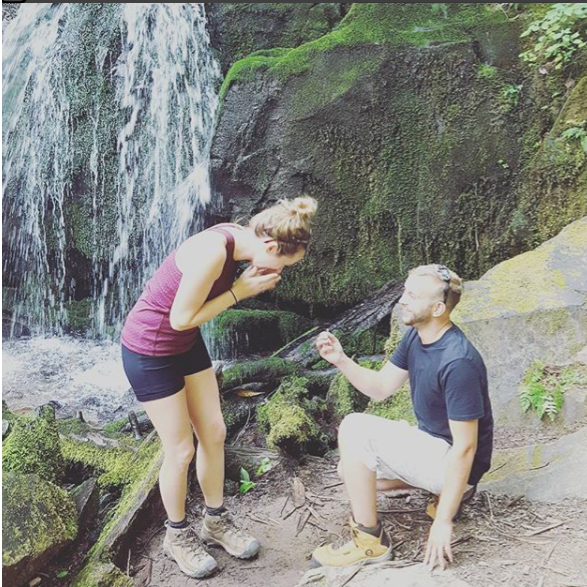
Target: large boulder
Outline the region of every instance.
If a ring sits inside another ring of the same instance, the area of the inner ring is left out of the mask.
[[[3,565],[2,578],[6,585],[17,587],[44,567],[47,562],[75,539],[77,532],[77,515],[74,501],[64,490],[34,474],[21,474],[4,471],[2,478],[2,559]]]
[[[569,498],[587,499],[587,453],[585,449],[587,441],[587,426],[550,443],[539,443],[494,452],[492,467],[493,471],[484,476],[482,488],[494,493],[510,495],[522,495],[531,500],[551,502]]]
[[[481,353],[487,366],[493,407],[499,423],[519,425],[529,420],[522,415],[518,391],[525,374],[535,361],[554,364],[570,363],[587,342],[587,217],[570,224],[557,236],[536,249],[501,263],[489,271],[480,280],[466,284],[463,298],[453,315],[454,320],[465,332]]]

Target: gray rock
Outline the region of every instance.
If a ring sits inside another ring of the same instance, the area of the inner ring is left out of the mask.
[[[494,455],[493,464],[494,473],[486,474],[481,488],[496,494],[523,495],[528,499],[547,502],[570,498],[587,499],[587,493],[587,426],[576,432],[544,445],[539,444],[500,451]]]
[[[98,511],[99,501],[99,487],[95,478],[91,478],[80,485],[73,488],[70,492],[70,494],[75,504],[78,517],[78,525],[80,528],[91,524],[96,517]]]
[[[6,420],[3,419],[2,422],[2,439],[3,439],[8,435],[10,428],[10,422]]]
[[[458,578],[457,573],[451,570],[442,571],[438,570],[432,574],[422,565],[417,565],[405,568],[393,568],[393,563],[384,563],[362,567],[352,579],[352,587],[471,587],[467,583]],[[324,567],[307,572],[296,587],[338,587],[344,584],[358,568],[354,567],[342,569]]]
[[[536,249],[499,264],[477,281],[466,283],[463,299],[453,314],[454,320],[465,332],[481,353],[487,366],[490,383],[490,393],[495,415],[501,424],[537,426],[540,422],[522,415],[518,395],[519,386],[527,369],[536,360],[551,364],[566,364],[584,349],[587,339],[587,216],[569,225],[557,236]],[[572,409],[567,415],[575,420],[582,416]],[[578,399],[579,406],[584,402]]]

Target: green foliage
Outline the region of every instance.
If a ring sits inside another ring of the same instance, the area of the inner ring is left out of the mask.
[[[245,468],[241,467],[240,472],[240,480],[239,491],[241,494],[245,494],[256,486],[255,482],[251,481],[250,476],[248,472]]]
[[[532,36],[535,40],[535,47],[519,55],[523,60],[531,64],[542,66],[549,65],[556,69],[560,69],[570,63],[574,54],[586,45],[585,38],[585,31],[587,23],[587,3],[555,3],[542,19],[534,22],[522,33],[522,37]]]
[[[587,133],[586,128],[587,124],[587,120],[585,120],[578,126],[569,128],[562,133],[560,139],[564,141],[578,141],[580,144],[583,151],[587,154]]]
[[[256,473],[257,477],[259,477],[268,472],[273,468],[271,461],[268,457],[264,457],[261,462],[257,468]]]
[[[503,99],[511,108],[515,108],[519,103],[521,93],[523,86],[522,84],[510,84],[505,86],[502,92]]]
[[[533,409],[541,419],[546,415],[552,422],[561,410],[564,400],[565,387],[575,381],[575,375],[568,371],[559,373],[547,367],[540,361],[535,361],[527,372],[523,380],[519,394],[521,407],[523,412]]]

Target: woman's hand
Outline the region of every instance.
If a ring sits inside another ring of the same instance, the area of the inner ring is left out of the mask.
[[[240,301],[247,298],[256,296],[264,292],[275,288],[281,279],[281,275],[277,273],[273,273],[261,274],[257,268],[253,266],[249,266],[239,277],[235,282],[232,288],[238,300]]]
[[[336,366],[346,357],[342,346],[337,338],[328,331],[322,331],[316,339],[316,345],[321,357]]]

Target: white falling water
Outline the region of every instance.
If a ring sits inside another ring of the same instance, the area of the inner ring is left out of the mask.
[[[60,331],[68,319],[68,303],[78,289],[69,260],[71,241],[83,230],[89,251],[92,314],[95,333],[116,332],[145,283],[166,255],[192,232],[202,227],[202,213],[210,198],[208,170],[210,147],[217,107],[216,86],[220,76],[219,66],[211,54],[203,4],[137,4],[97,5],[92,4],[24,4],[3,32],[3,151],[4,235],[9,245],[3,268],[14,297],[13,323],[24,322],[41,332]],[[73,48],[87,32],[96,30],[91,68],[112,90],[114,105],[95,92],[86,99],[91,140],[85,160],[81,161],[76,134],[81,123],[73,119],[71,102],[83,93],[87,79],[80,70],[79,81],[66,65]],[[102,126],[115,123],[117,165],[108,165]],[[85,205],[92,216],[82,228],[67,220],[73,205]],[[82,176],[84,190],[77,185]]]

